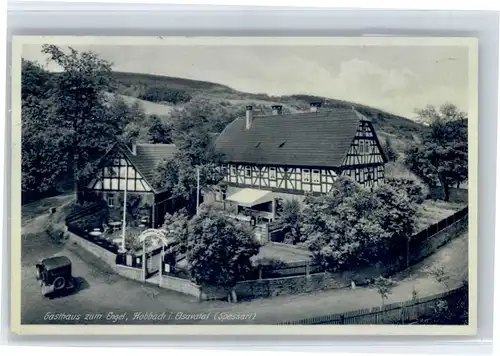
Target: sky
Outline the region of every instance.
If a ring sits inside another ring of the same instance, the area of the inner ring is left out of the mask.
[[[464,111],[468,111],[468,58],[467,47],[408,46],[126,46],[74,46],[78,51],[92,50],[113,64],[113,70],[161,75],[213,82],[226,85],[240,91],[273,95],[306,94],[351,101],[385,110],[391,113],[411,118],[415,117],[414,110],[429,105],[438,106],[450,101]],[[59,70],[54,64],[47,64],[40,45],[24,45],[22,58],[38,62],[51,70]]]

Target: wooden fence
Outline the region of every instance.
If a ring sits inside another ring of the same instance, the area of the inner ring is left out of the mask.
[[[67,216],[65,220],[66,224],[67,225],[77,220],[97,212],[101,210],[106,208],[106,204],[102,201],[96,203],[94,203],[75,212],[71,213]]]
[[[455,300],[467,293],[467,287],[465,286],[453,290],[419,299],[396,303],[389,304],[382,307],[378,307],[356,310],[343,313],[338,313],[319,316],[293,321],[282,322],[281,325],[306,325],[329,324],[407,324],[415,321],[422,317],[436,313],[436,309],[437,303],[441,300]]]
[[[418,233],[413,235],[410,240],[410,249],[420,244],[424,241],[434,236],[464,218],[468,217],[468,207],[465,207],[452,215],[445,218],[423,230]]]

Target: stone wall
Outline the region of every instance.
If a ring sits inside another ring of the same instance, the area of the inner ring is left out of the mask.
[[[172,290],[189,295],[200,297],[200,287],[194,283],[186,279],[179,278],[172,276],[163,275],[161,278],[161,287],[167,289]]]
[[[350,286],[350,282],[345,280],[340,273],[318,273],[305,276],[296,276],[280,278],[258,280],[252,281],[239,282],[236,287],[236,292],[239,298],[245,298],[247,299],[263,297],[269,297],[281,295],[286,295],[302,293],[307,293],[321,290],[345,288]]]
[[[117,274],[126,278],[127,278],[139,281],[143,281],[143,270],[138,268],[131,267],[120,265],[114,265],[113,268]]]
[[[116,255],[113,253],[103,248],[98,245],[87,240],[77,235],[67,231],[69,241],[75,243],[80,246],[84,249],[103,261],[110,266],[114,267],[116,263]]]

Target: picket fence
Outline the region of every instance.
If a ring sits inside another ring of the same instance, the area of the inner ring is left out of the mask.
[[[451,299],[467,292],[467,287],[463,286],[459,288],[434,295],[418,299],[402,302],[389,304],[382,307],[378,307],[355,310],[343,313],[338,313],[312,317],[299,320],[283,322],[279,325],[307,325],[330,324],[340,324],[344,325],[349,324],[407,324],[416,321],[420,317],[428,316],[436,312],[436,305],[441,300]]]

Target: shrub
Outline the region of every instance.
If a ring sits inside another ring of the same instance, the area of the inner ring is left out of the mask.
[[[243,280],[252,270],[251,258],[259,253],[259,246],[254,235],[248,226],[231,220],[222,214],[209,210],[201,211],[199,215],[190,220],[188,227],[188,234],[187,257],[190,273],[196,283],[204,287],[213,286],[233,288],[239,280]],[[232,295],[234,301],[236,296],[233,289]]]
[[[175,212],[174,214],[166,213],[162,229],[168,231],[169,238],[178,243],[178,252],[182,254],[186,253],[187,249],[188,231],[188,227],[189,217],[185,208],[183,208],[180,210]]]
[[[391,139],[388,136],[385,140],[383,147],[383,150],[388,160],[393,162],[397,160],[398,158],[398,154],[395,150],[392,143]]]
[[[44,231],[47,236],[53,243],[60,244],[64,242],[68,237],[68,235],[64,227],[60,225],[56,225],[51,219],[48,219],[44,227]]]
[[[410,199],[413,203],[421,204],[425,199],[428,194],[428,190],[424,184],[418,179],[411,177],[394,177],[392,178],[386,178],[385,183],[391,186],[397,190],[404,190]]]
[[[278,221],[282,226],[285,232],[285,234],[283,242],[289,244],[296,244],[302,242],[300,230],[302,205],[297,199],[293,199],[291,200],[286,200],[279,204],[279,217]]]
[[[316,197],[306,197],[302,221],[301,231],[305,237],[305,244],[313,254],[314,260],[329,271],[347,270],[358,267],[390,262],[397,256],[405,251],[406,241],[413,233],[415,220],[416,206],[407,195],[405,191],[398,190],[389,185],[385,184],[378,186],[371,192],[365,189],[348,177],[342,177],[335,182],[334,188],[330,194]]]

